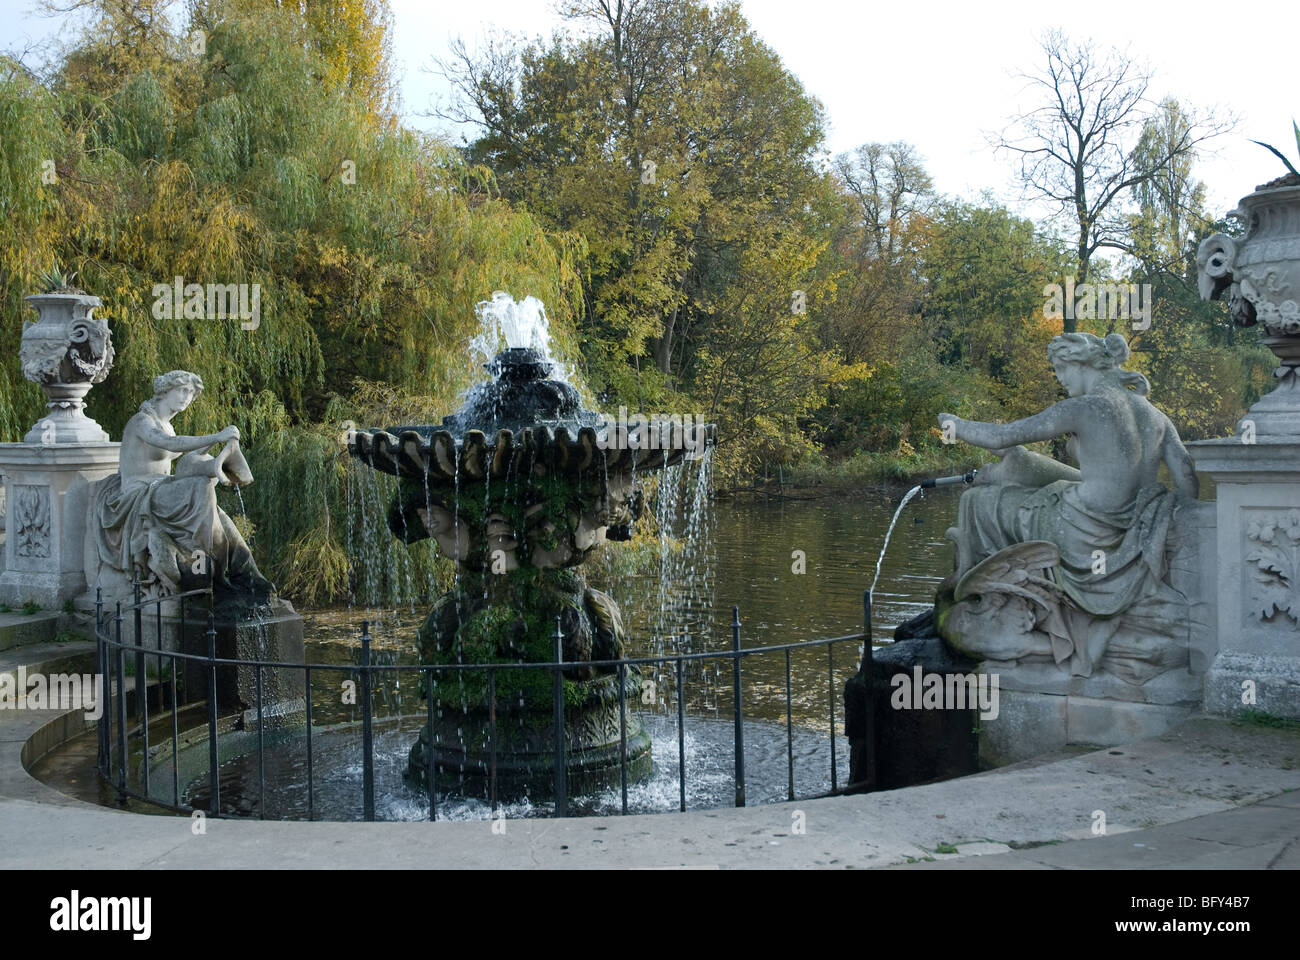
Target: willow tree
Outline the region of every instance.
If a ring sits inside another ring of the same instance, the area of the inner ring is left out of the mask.
[[[0,353],[9,358],[17,358],[24,314],[36,317],[22,301],[24,295],[35,292],[31,282],[56,259],[58,210],[55,159],[60,155],[63,138],[52,95],[17,61],[0,56],[0,142],[5,146],[0,152],[0,234],[0,306],[7,319],[0,334]],[[13,359],[0,372],[0,435],[7,439],[19,439],[40,414],[43,403],[41,392],[22,378]]]
[[[78,284],[100,297],[118,348],[114,373],[89,396],[90,413],[114,436],[140,403],[156,373],[180,367],[201,374],[207,389],[177,427],[197,434],[234,422],[248,439],[259,482],[248,490],[249,515],[273,574],[285,572],[305,543],[336,561],[343,542],[337,529],[327,533],[320,506],[287,509],[285,492],[300,489],[342,503],[338,434],[343,420],[403,412],[446,413],[474,377],[464,346],[477,327],[473,305],[498,289],[537,295],[548,304],[559,342],[572,348],[579,289],[570,239],[551,235],[496,196],[489,174],[469,166],[443,143],[395,125],[379,92],[388,89],[385,7],[363,3],[376,17],[342,31],[316,7],[238,0],[197,4],[187,23],[140,19],[137,4],[95,0],[83,36],[45,83],[9,60],[0,71],[0,207],[10,228],[0,234],[0,297],[11,318],[6,330],[13,357],[37,274],[54,263],[78,273]],[[170,291],[180,284],[255,284],[261,299],[255,320],[175,310]],[[13,438],[39,414],[39,394],[11,365],[0,372],[0,424]],[[299,578],[322,599],[341,586],[334,574],[325,586]],[[132,41],[106,60],[105,42],[122,36]]]

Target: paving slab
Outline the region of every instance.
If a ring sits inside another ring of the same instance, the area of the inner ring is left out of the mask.
[[[1268,869],[1291,870],[1300,870],[1300,842],[1293,840],[1284,845],[1283,849],[1269,862]]]
[[[1283,841],[1300,838],[1300,808],[1259,804],[1163,826],[1147,832],[1154,835],[1170,834],[1236,845],[1250,845],[1277,840]]]
[[[1300,808],[1300,791],[1291,791],[1260,801],[1261,805],[1272,806],[1282,806],[1294,808]]]
[[[1233,848],[1216,842],[1169,834],[1151,836],[1152,831],[1138,831],[1118,837],[1100,837],[1038,848],[1021,854],[1025,858],[1052,867],[1064,869],[1121,869],[1130,870],[1175,868],[1180,863],[1206,856],[1231,852]]]
[[[924,860],[916,862],[888,865],[880,869],[886,870],[938,870],[942,871],[963,870],[1022,870],[1045,871],[1059,868],[1032,860],[1019,853],[1013,852],[1008,854],[974,857],[960,857],[942,860]]]
[[[1288,869],[1278,865],[1290,841],[1274,841],[1267,843],[1241,847],[1215,852],[1177,864],[1178,869],[1195,870],[1263,870]],[[1300,864],[1293,864],[1289,869],[1295,869],[1300,868]]]

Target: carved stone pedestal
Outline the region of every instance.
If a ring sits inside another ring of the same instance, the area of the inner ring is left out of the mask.
[[[1103,674],[1089,678],[1066,677],[1046,663],[1011,665],[987,661],[980,665],[979,672],[997,678],[999,689],[999,710],[997,718],[979,720],[979,750],[981,766],[994,767],[1059,750],[1069,745],[1112,746],[1163,735],[1199,710],[1199,677],[1186,670],[1174,670],[1139,687]]]
[[[6,502],[4,568],[0,576],[0,601],[14,608],[33,602],[48,610],[60,610],[66,601],[80,599],[87,590],[84,569],[84,546],[90,483],[117,472],[119,443],[108,442],[36,444],[38,443],[0,443],[0,472],[3,476]]]
[[[1199,470],[1212,476],[1217,486],[1218,653],[1205,680],[1205,711],[1231,715],[1251,708],[1281,716],[1300,717],[1300,435],[1258,435],[1253,443],[1244,443],[1242,431],[1235,437],[1187,444]]]

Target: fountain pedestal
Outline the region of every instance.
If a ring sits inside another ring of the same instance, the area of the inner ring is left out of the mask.
[[[498,796],[546,800],[554,794],[556,677],[553,669],[519,664],[556,662],[557,652],[561,662],[610,661],[623,657],[625,637],[618,608],[606,594],[588,587],[576,569],[523,566],[500,574],[465,572],[458,591],[445,594],[435,604],[418,636],[421,663],[448,667],[433,673],[432,690],[422,681],[422,693],[436,699],[433,758],[441,783],[454,782],[472,792],[482,793],[495,763]],[[619,675],[615,666],[575,666],[562,671],[565,767],[570,791],[578,794],[619,785],[624,729],[629,782],[637,782],[651,772],[650,743],[634,711],[640,695],[640,674],[633,666],[624,675],[625,713],[620,713]],[[415,782],[427,786],[428,728],[424,729],[410,752],[408,773]],[[458,663],[517,665],[494,670],[457,671]]]
[[[242,713],[242,725],[249,729],[256,725],[258,696],[258,670],[247,663],[254,661],[305,663],[304,626],[302,618],[288,602],[275,598],[255,616],[236,618],[220,615],[214,619],[216,657],[243,661],[237,666],[219,666],[217,672],[217,701],[222,712],[235,711]],[[278,717],[301,714],[305,707],[306,687],[303,670],[284,668],[263,668],[261,672],[261,697],[263,721],[267,726]],[[206,657],[209,653],[207,611],[188,611],[184,621],[177,617],[163,619],[164,642],[183,653]],[[210,680],[208,669],[202,662],[186,660],[183,674],[185,689],[194,700],[206,697]]]
[[[588,794],[619,787],[623,752],[616,676],[607,676],[602,682],[585,685],[583,701],[564,706],[564,739],[566,782],[570,795]],[[495,716],[495,766],[499,798],[545,801],[553,797],[555,761],[555,724],[550,708],[501,701]],[[458,709],[454,703],[447,705],[434,723],[434,760],[440,789],[452,786],[468,794],[486,795],[493,766],[493,723],[488,710],[480,708]],[[632,711],[641,691],[639,674],[629,672],[626,682],[628,783],[637,783],[649,777],[652,763],[649,738]],[[425,728],[410,750],[408,769],[411,780],[427,788],[428,732]],[[534,671],[548,685],[552,674]]]
[[[107,322],[92,315],[101,299],[69,286],[24,299],[37,311],[37,320],[23,324],[20,358],[24,377],[40,386],[48,399],[48,411],[28,432],[21,443],[0,443],[0,473],[4,477],[5,519],[4,567],[0,577],[0,601],[14,608],[33,602],[47,609],[58,609],[86,593],[82,548],[93,482],[118,471],[120,444],[108,442],[108,435],[84,413],[84,397],[94,384],[104,381],[115,357]]]
[[[1218,603],[1218,649],[1204,682],[1205,710],[1230,716],[1251,708],[1280,716],[1300,717],[1300,437],[1258,435],[1254,444],[1243,443],[1240,434],[1235,438],[1201,441],[1187,445],[1199,469],[1215,479],[1217,498],[1217,537],[1215,541]]]

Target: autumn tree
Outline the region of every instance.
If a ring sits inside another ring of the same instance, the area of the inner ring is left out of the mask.
[[[475,54],[462,47],[442,67],[461,95],[447,115],[479,128],[466,155],[492,169],[504,195],[534,213],[551,231],[581,236],[585,245],[583,338],[590,378],[601,396],[649,409],[701,403],[730,429],[729,458],[736,450],[757,410],[774,419],[795,448],[800,446],[798,420],[821,396],[839,356],[810,349],[837,278],[819,262],[839,200],[833,180],[818,162],[824,133],[821,108],[754,33],[734,2],[711,7],[691,0],[595,0],[561,5],[578,33],[520,47],[500,39]]]

